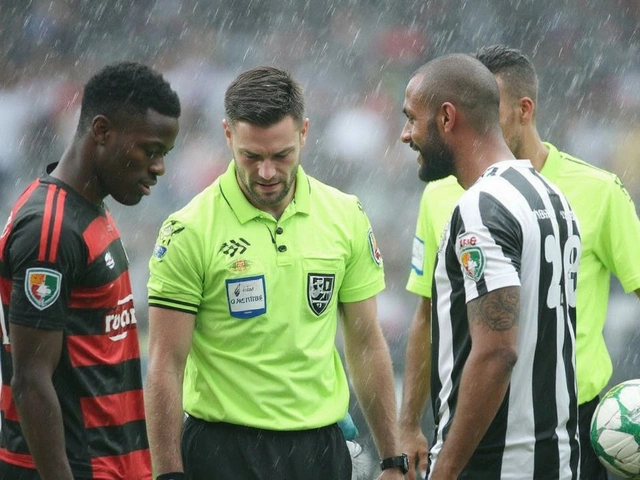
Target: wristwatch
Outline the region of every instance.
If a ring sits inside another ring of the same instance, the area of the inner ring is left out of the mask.
[[[408,458],[407,454],[403,453],[399,456],[390,457],[385,459],[380,462],[380,466],[381,470],[392,468],[399,468],[403,474],[409,473],[409,465]]]

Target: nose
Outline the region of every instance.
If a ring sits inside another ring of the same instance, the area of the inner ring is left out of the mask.
[[[407,121],[404,126],[400,136],[400,140],[404,143],[409,143],[411,140],[411,130],[409,122]]]
[[[158,176],[161,176],[165,174],[164,156],[160,154],[154,157],[153,161],[150,166],[149,171],[154,174]]]
[[[269,159],[264,159],[260,164],[258,171],[259,176],[265,180],[269,180],[274,177],[276,173],[276,169],[274,163]]]

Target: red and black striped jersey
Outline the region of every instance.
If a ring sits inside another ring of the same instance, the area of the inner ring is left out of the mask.
[[[0,239],[0,282],[2,339],[1,360],[2,372],[0,450],[0,460],[26,468],[35,468],[20,426],[10,387],[12,372],[10,324],[18,324],[40,329],[58,330],[64,333],[62,355],[52,379],[62,410],[67,454],[75,477],[98,479],[151,479],[151,469],[144,413],[140,356],[135,312],[128,270],[128,260],[110,211],[89,202],[65,184],[50,176],[45,176],[31,183],[15,204]]]

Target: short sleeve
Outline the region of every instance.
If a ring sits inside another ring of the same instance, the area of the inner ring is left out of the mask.
[[[12,228],[6,248],[6,259],[11,271],[12,283],[11,299],[9,311],[9,321],[15,323],[35,328],[50,330],[64,330],[69,318],[68,312],[70,293],[76,276],[85,263],[87,252],[83,239],[63,224],[56,247],[57,252],[53,261],[44,261],[40,260],[42,220],[42,215],[32,215],[22,219]]]
[[[148,283],[148,300],[149,306],[173,309],[190,313],[196,314],[203,298],[203,254],[201,241],[196,228],[192,225],[188,225],[173,217],[169,217],[161,226],[152,256],[149,262],[150,277]]]
[[[602,200],[605,204],[601,212],[603,218],[601,223],[603,227],[599,232],[594,248],[595,253],[602,262],[618,279],[626,292],[629,293],[640,288],[640,248],[640,221],[633,201],[629,194],[617,177],[609,189],[609,194]]]
[[[381,292],[385,287],[382,255],[376,241],[374,233],[369,220],[360,202],[353,196],[352,202],[349,206],[346,221],[351,233],[351,253],[346,263],[345,274],[339,293],[339,302],[348,303],[362,301],[374,296]]]

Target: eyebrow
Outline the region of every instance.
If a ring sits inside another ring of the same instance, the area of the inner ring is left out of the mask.
[[[290,146],[280,151],[273,153],[273,156],[285,156],[295,149],[295,146]],[[249,149],[240,147],[242,148],[239,148],[240,151],[245,154],[249,154],[257,156],[264,156]]]

